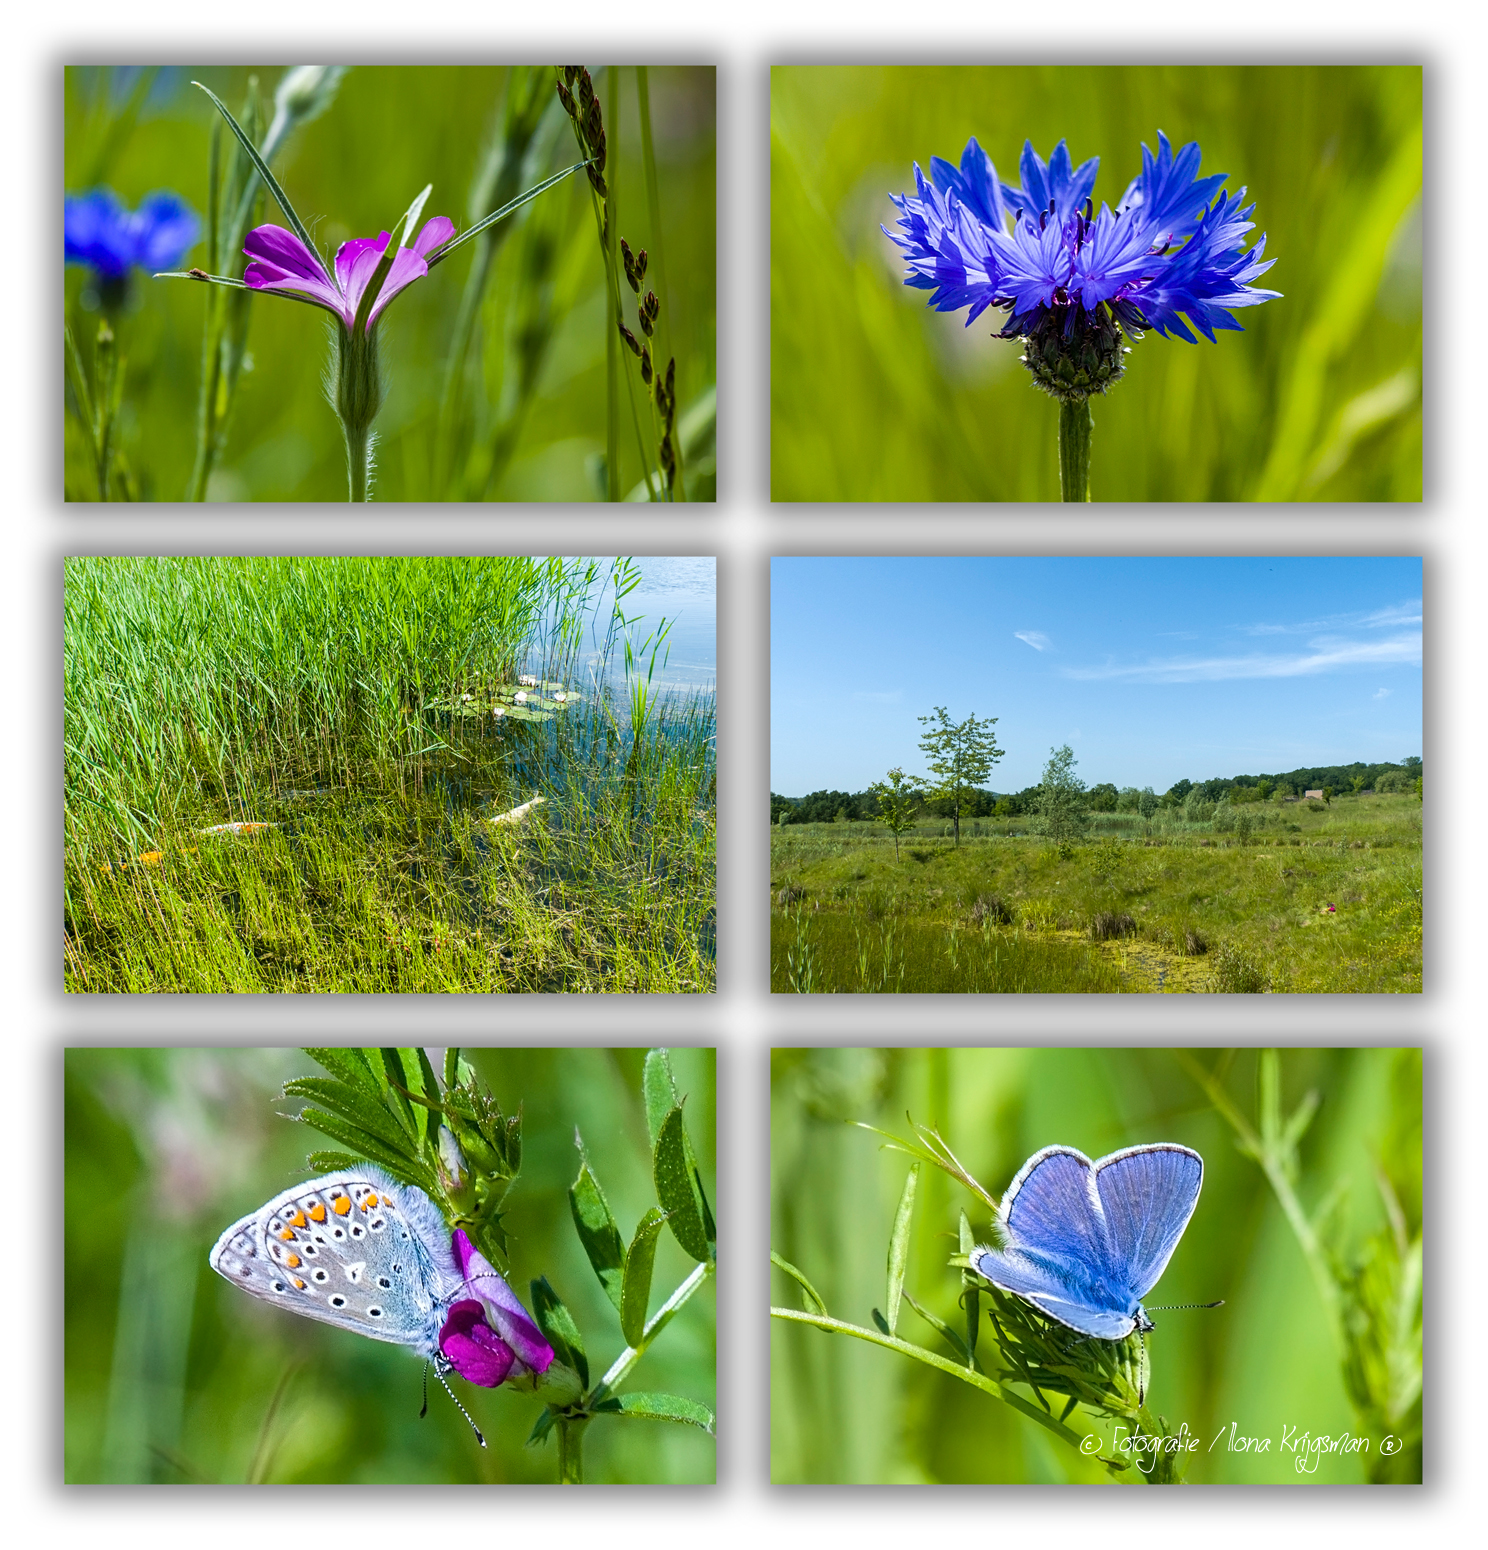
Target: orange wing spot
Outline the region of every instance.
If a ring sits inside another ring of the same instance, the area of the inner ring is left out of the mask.
[[[368,1196],[364,1197],[360,1204],[360,1208],[363,1212],[367,1211],[370,1207],[376,1204],[377,1198],[376,1193],[370,1193]]]
[[[332,1201],[332,1209],[340,1216],[346,1216],[351,1211],[351,1199],[344,1195],[336,1198]]]
[[[291,1242],[295,1240],[295,1235],[293,1229],[287,1228],[278,1235],[282,1241]]]
[[[304,1213],[297,1209],[288,1219],[291,1225],[298,1227],[304,1227],[306,1224],[306,1219]]]
[[[293,1284],[298,1289],[306,1289],[306,1283],[302,1280],[296,1277],[292,1277]]]
[[[297,1267],[301,1262],[299,1257],[293,1253],[288,1253],[284,1259],[284,1263],[287,1267],[292,1269]]]
[[[311,1207],[308,1213],[311,1219],[317,1222],[323,1222],[326,1218],[326,1213],[324,1205],[318,1202]]]

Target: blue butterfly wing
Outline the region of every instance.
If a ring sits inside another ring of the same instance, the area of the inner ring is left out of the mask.
[[[1031,1303],[1035,1308],[1084,1335],[1110,1340],[1124,1339],[1136,1326],[1133,1314],[1093,1302],[1077,1282],[1067,1278],[1056,1267],[1015,1251],[977,1249],[971,1256],[973,1267],[992,1284]]]
[[[1107,1275],[1112,1267],[1107,1231],[1093,1192],[1093,1166],[1089,1158],[1074,1148],[1052,1145],[1029,1158],[1004,1195],[1000,1216],[1007,1247],[1078,1267],[1089,1277]]]
[[[1173,1143],[1130,1148],[1102,1159],[1094,1165],[1094,1181],[1103,1210],[1116,1276],[1140,1300],[1160,1279],[1194,1211],[1202,1185],[1203,1163],[1198,1153]]]

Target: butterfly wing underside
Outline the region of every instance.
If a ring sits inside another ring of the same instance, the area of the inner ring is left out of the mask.
[[[430,1358],[434,1355],[450,1292],[460,1279],[441,1218],[427,1197],[397,1184],[382,1171],[369,1167],[313,1179],[292,1187],[223,1233],[208,1258],[213,1269],[252,1295],[301,1315],[387,1342],[405,1345]]]
[[[1145,1296],[1160,1279],[1195,1209],[1202,1184],[1203,1163],[1199,1153],[1172,1143],[1131,1148],[1108,1156],[1094,1165],[1095,1184],[1102,1205],[1114,1261],[1119,1265],[1126,1284],[1137,1299]]]
[[[1014,1250],[978,1249],[973,1259],[976,1269],[998,1288],[1023,1298],[1040,1311],[1084,1335],[1107,1340],[1120,1340],[1132,1333],[1136,1322],[1131,1313],[1098,1304],[1074,1280],[1061,1277],[1046,1266]]]

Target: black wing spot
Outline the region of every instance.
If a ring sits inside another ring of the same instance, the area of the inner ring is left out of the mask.
[[[331,1296],[328,1300],[330,1305],[334,1308],[340,1309],[346,1307],[346,1297],[338,1295]]]
[[[380,1288],[385,1289],[390,1289],[392,1284],[391,1280],[385,1276],[377,1277],[377,1283]]]

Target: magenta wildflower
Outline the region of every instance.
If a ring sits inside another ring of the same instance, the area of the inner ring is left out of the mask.
[[[243,251],[253,261],[244,269],[244,283],[254,290],[290,292],[337,315],[348,331],[353,328],[359,307],[389,244],[390,234],[384,230],[376,239],[353,239],[341,245],[330,267],[293,232],[269,223],[248,233]],[[428,274],[427,256],[455,236],[454,223],[441,215],[427,220],[410,247],[399,247],[374,302],[365,325],[370,330],[392,299],[409,285]]]
[[[439,1337],[439,1349],[454,1371],[476,1385],[495,1388],[510,1377],[545,1373],[554,1360],[554,1351],[504,1279],[480,1253],[463,1230],[454,1231],[452,1245],[465,1284],[474,1295],[451,1305]]]

